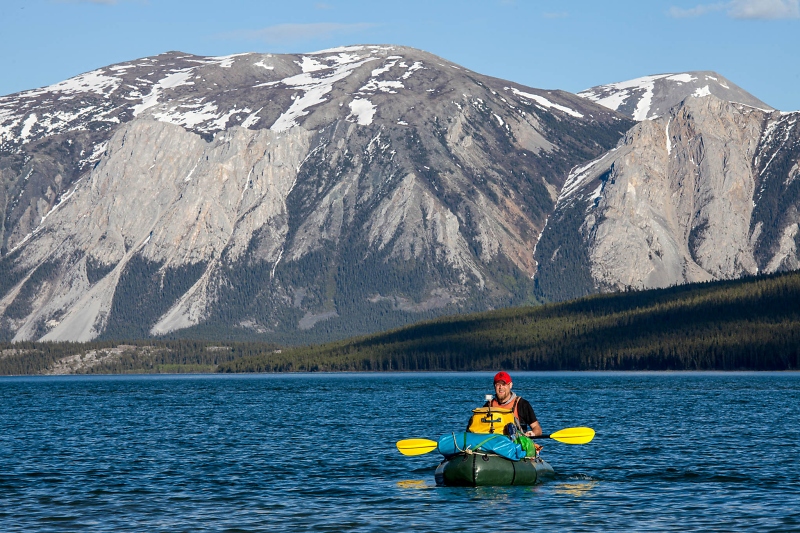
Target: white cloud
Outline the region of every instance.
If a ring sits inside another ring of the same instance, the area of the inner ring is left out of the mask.
[[[707,13],[722,10],[726,8],[726,3],[716,3],[714,4],[702,4],[692,8],[685,9],[674,6],[670,8],[670,15],[675,18],[691,18],[701,16]]]
[[[270,44],[287,44],[309,40],[315,40],[324,39],[339,35],[356,33],[376,26],[376,24],[368,23],[354,23],[350,24],[334,23],[311,23],[307,24],[280,24],[256,30],[240,30],[220,35],[221,38],[261,41]]]
[[[702,16],[708,13],[720,11],[725,11],[729,17],[739,19],[793,19],[800,18],[800,0],[732,0],[725,2],[719,2],[711,4],[700,4],[692,8],[670,7],[669,14],[675,18],[689,18]]]
[[[734,18],[745,19],[785,19],[800,18],[800,9],[798,5],[798,0],[735,0],[730,3],[730,8],[727,13]]]

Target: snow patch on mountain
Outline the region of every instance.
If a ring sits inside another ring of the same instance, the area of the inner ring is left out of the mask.
[[[377,77],[384,73],[389,71],[393,67],[397,64],[396,60],[387,63],[382,67],[372,70],[371,75],[373,77]]]
[[[512,87],[503,87],[506,91],[510,90],[514,95],[525,99],[534,101],[541,106],[545,108],[551,108],[556,109],[577,118],[582,118],[584,115],[570,108],[555,103],[541,96],[521,91]]]
[[[33,98],[48,93],[76,94],[85,93],[91,93],[107,96],[117,89],[122,80],[114,76],[109,76],[103,72],[103,68],[97,70],[85,73],[50,86],[23,92],[19,97],[28,98]]]
[[[379,58],[370,56],[362,59],[357,56],[351,55],[347,56],[348,63],[341,55],[330,58],[338,65],[333,68],[326,66],[320,69],[315,69],[319,62],[314,60],[314,63],[303,61],[300,65],[307,65],[302,68],[314,68],[313,72],[332,71],[329,75],[316,78],[312,76],[310,72],[306,72],[280,80],[285,85],[303,92],[301,96],[295,96],[292,104],[289,109],[279,116],[270,129],[277,132],[285,131],[292,127],[297,125],[296,119],[309,113],[306,109],[326,101],[325,95],[331,91],[335,83],[346,78],[356,69],[362,65]]]
[[[37,116],[34,112],[23,122],[23,126],[20,134],[20,138],[24,141],[31,135],[31,131],[37,120]]]
[[[133,106],[133,115],[136,116],[148,109],[158,104],[158,100],[161,93],[164,89],[170,89],[185,85],[192,85],[195,83],[188,81],[193,74],[195,67],[179,70],[168,75],[154,85],[150,93],[144,98],[140,104]]]
[[[696,89],[694,93],[693,92],[693,96],[697,97],[701,97],[708,96],[711,94],[710,89],[708,85],[704,86],[704,87]]]
[[[364,45],[354,45],[352,46],[343,46],[320,50],[318,51],[309,53],[308,55],[321,55],[337,53],[361,51],[368,47]],[[377,47],[370,47],[373,48],[379,48]]]
[[[152,114],[154,119],[164,122],[168,122],[182,126],[188,129],[195,128],[204,122],[219,119],[218,107],[214,102],[206,102],[205,103],[181,104],[162,112],[156,112]]]
[[[560,203],[579,189],[584,182],[593,175],[592,170],[594,167],[610,158],[618,148],[613,148],[600,157],[585,164],[572,169],[566,181],[558,198],[558,203]]]
[[[367,99],[357,98],[350,102],[349,106],[352,112],[348,119],[354,118],[357,124],[362,125],[371,125],[376,110],[376,106]]]
[[[241,53],[225,56],[218,56],[209,58],[209,63],[213,64],[216,63],[219,67],[224,68],[231,68],[235,60],[235,58],[246,55],[250,55],[247,53]]]
[[[303,73],[313,72],[329,68],[328,66],[320,62],[313,58],[307,56],[303,56],[300,61],[295,63],[299,65]]]
[[[666,79],[680,83],[689,83],[697,79],[696,77],[689,73],[680,73],[682,74],[677,74],[667,77]],[[709,77],[716,81],[716,78]]]
[[[631,80],[609,84],[579,92],[578,95],[586,98],[610,109],[617,110],[632,96],[634,91],[645,92],[634,113],[634,120],[644,120],[650,109],[655,81],[671,75],[656,75],[642,77]],[[676,80],[683,82],[684,78]]]
[[[252,113],[242,122],[241,126],[245,128],[249,128],[255,125],[261,118],[257,115],[262,111],[263,107]]]
[[[671,140],[669,132],[669,127],[672,119],[671,115],[667,123],[665,128],[666,144],[667,154],[671,156],[671,148],[672,150]]]
[[[359,93],[373,93],[377,91],[393,94],[397,93],[396,89],[401,89],[405,87],[401,82],[393,80],[376,80],[372,79],[358,90]]]
[[[408,68],[408,70],[401,77],[401,79],[408,79],[415,71],[420,70],[425,68],[421,62],[417,61]],[[401,66],[405,66],[404,62]]]
[[[78,163],[82,166],[93,163],[99,161],[101,157],[107,148],[108,142],[104,141],[95,145],[92,150],[92,153],[86,157],[81,159]]]
[[[670,108],[680,103],[688,96],[704,97],[711,95],[732,102],[739,102],[749,106],[767,110],[771,108],[742,89],[729,82],[717,73],[701,71],[672,74],[662,74],[646,76],[630,80],[592,87],[576,94],[603,106],[627,115],[638,121],[650,120],[666,114]]]

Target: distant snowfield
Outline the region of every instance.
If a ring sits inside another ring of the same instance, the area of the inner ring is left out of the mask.
[[[22,97],[29,98],[41,95],[47,93],[79,94],[88,92],[101,95],[108,95],[115,91],[119,86],[122,81],[121,78],[110,76],[104,73],[102,68],[66,80],[50,86],[21,93]]]
[[[301,65],[304,71],[303,73],[281,80],[284,85],[302,91],[302,95],[294,99],[289,109],[279,116],[270,129],[277,132],[281,132],[298,125],[297,119],[308,114],[308,108],[326,101],[325,97],[332,89],[335,82],[345,79],[357,68],[366,63],[379,58],[367,57],[350,63],[333,60],[338,64],[335,68],[327,67],[318,69],[319,63],[313,60],[305,61],[305,56]],[[317,78],[312,77],[310,72],[318,72],[324,70],[333,70],[330,75]],[[357,58],[357,56],[346,56],[350,58]]]
[[[370,55],[372,51],[392,49],[390,47],[344,47],[317,52],[303,56],[296,63],[300,66],[302,73],[269,84],[280,84],[303,92],[293,99],[290,108],[279,116],[269,129],[279,132],[285,131],[298,124],[297,119],[308,114],[310,108],[326,101],[335,84],[349,77],[356,69],[370,62],[381,60],[379,56]],[[378,79],[396,68],[405,68],[400,79],[407,79],[416,71],[425,68],[419,61],[410,66],[403,63],[397,64],[401,56],[389,56],[383,60],[387,62],[380,67],[372,69],[370,78],[357,92],[362,97],[354,99],[349,105],[351,114],[359,125],[371,124],[376,111],[376,105],[364,97],[378,92],[387,93],[395,93],[405,85],[399,80]],[[366,55],[355,52],[371,52]]]
[[[579,92],[579,95],[610,109],[617,110],[634,94],[643,93],[634,113],[634,119],[639,121],[646,120],[651,108],[655,80],[671,77],[682,84],[694,80],[692,76],[685,74],[665,74],[660,75],[646,76],[626,81],[601,86],[595,91],[590,90]]]
[[[678,74],[665,74],[646,76],[626,81],[609,84],[582,91],[577,94],[603,106],[618,111],[631,97],[640,96],[639,101],[633,115],[634,120],[640,121],[655,118],[651,113],[652,101],[654,94],[655,82],[662,79],[680,84],[689,83],[698,79],[689,73],[680,73]]]
[[[147,58],[88,72],[56,84],[0,99],[0,143],[7,147],[20,146],[46,135],[86,129],[88,120],[120,124],[119,109],[126,109],[135,117],[147,115],[156,120],[172,123],[196,131],[210,133],[226,128],[230,119],[237,114],[246,114],[236,119],[241,126],[249,128],[259,123],[264,106],[254,112],[250,108],[228,109],[205,91],[213,88],[204,69],[209,66],[230,69],[241,61],[267,75],[275,70],[277,63],[271,54],[234,54],[229,56],[209,57],[182,56],[168,58],[169,62],[183,60],[159,79],[151,79],[149,70],[161,64],[159,58]],[[311,108],[326,101],[336,84],[346,79],[360,67],[372,62],[383,62],[370,70],[370,74],[354,93],[350,106],[352,120],[361,125],[371,124],[377,112],[377,103],[369,97],[374,94],[394,94],[406,88],[404,83],[415,73],[426,68],[421,61],[406,61],[402,55],[387,55],[395,46],[346,46],[301,55],[294,61],[301,72],[281,79],[268,79],[252,87],[281,87],[295,91],[290,104],[269,127],[274,131],[281,132],[298,125]],[[96,105],[88,105],[75,112],[64,112],[58,101],[68,100],[87,93],[103,97]],[[175,89],[187,86],[198,86],[197,97]],[[562,108],[541,98],[539,104],[548,107]],[[120,96],[124,99],[124,107],[119,105]],[[571,109],[563,108],[568,113],[575,114]]]
[[[688,72],[673,74],[662,74],[642,77],[631,80],[603,85],[580,91],[578,95],[613,110],[623,112],[638,121],[655,119],[667,112],[669,108],[678,103],[688,96],[703,97],[714,95],[732,102],[743,100],[745,105],[771,111],[771,108],[742,89],[728,84],[723,77],[707,72]]]
[[[542,107],[556,109],[577,118],[583,118],[582,114],[572,109],[555,103],[541,96],[521,91],[515,88],[505,87],[504,90],[511,90],[512,93],[517,96],[525,99],[534,101]]]

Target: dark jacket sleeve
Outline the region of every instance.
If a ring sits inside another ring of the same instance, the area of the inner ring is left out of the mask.
[[[533,409],[531,405],[528,401],[523,398],[520,398],[517,405],[517,409],[519,417],[520,422],[522,426],[530,426],[534,423],[537,422],[537,418]]]

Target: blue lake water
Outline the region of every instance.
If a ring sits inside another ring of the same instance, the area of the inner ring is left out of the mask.
[[[529,529],[556,531],[800,531],[800,373],[612,373],[514,373],[514,390],[531,401],[546,433],[581,424],[595,428],[598,436],[588,445],[568,445],[545,440],[543,455],[556,469],[557,479],[533,487],[457,488],[436,487],[433,474],[440,455],[400,456],[393,443],[408,437],[437,438],[447,432],[463,429],[471,410],[492,390],[490,373],[380,374],[64,377],[0,378],[0,531],[523,531]]]

